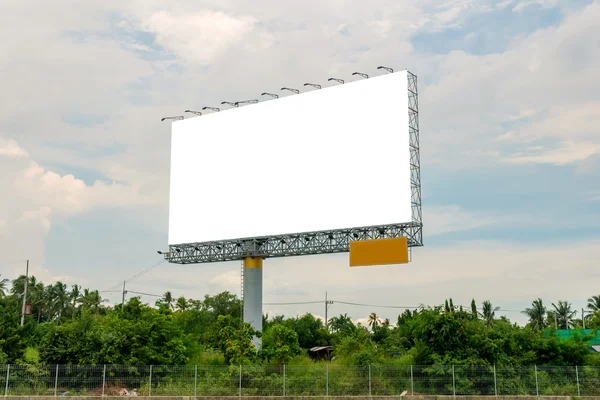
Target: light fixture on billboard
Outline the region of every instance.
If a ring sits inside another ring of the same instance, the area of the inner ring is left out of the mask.
[[[220,108],[212,107],[210,107],[206,106],[201,109],[204,110],[208,109],[213,111],[218,112],[220,111]]]
[[[185,118],[182,116],[175,116],[171,117],[165,117],[161,119],[161,121],[170,120],[182,120]]]
[[[321,89],[321,85],[310,83],[305,83],[304,86],[310,86],[314,87],[318,89]]]
[[[344,80],[337,78],[329,78],[328,81],[332,81],[333,80],[338,82],[339,83],[344,84],[345,82]]]
[[[300,93],[299,90],[291,88],[286,87],[282,87],[280,90],[286,90],[296,93],[294,94],[298,94]]]
[[[391,73],[393,73],[393,69],[388,67],[382,66],[378,66],[377,69],[384,69]]]
[[[271,93],[265,92],[264,92],[260,95],[262,96],[267,95],[271,97],[276,98],[276,99],[279,98],[279,95]]]
[[[225,101],[221,102],[222,106],[224,104],[232,105],[231,106],[235,107],[239,107],[239,104],[235,102],[232,102]]]
[[[201,116],[202,114],[201,112],[197,111],[189,110],[185,110],[185,112],[190,113],[192,113],[196,115]]]
[[[258,100],[256,99],[252,99],[250,100],[240,101],[233,103],[236,104],[236,108],[237,107],[241,104],[254,104],[258,103]]]
[[[369,78],[369,76],[367,74],[358,72],[353,72],[352,75],[358,75],[363,77],[364,78]]]

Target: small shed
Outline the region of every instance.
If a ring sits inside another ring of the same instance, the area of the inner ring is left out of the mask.
[[[331,346],[317,346],[309,349],[309,355],[312,359],[330,361],[331,357],[331,353],[335,347]]]

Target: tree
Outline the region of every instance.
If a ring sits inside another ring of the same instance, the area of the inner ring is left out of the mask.
[[[10,281],[7,279],[0,279],[0,298],[2,298],[6,296],[7,284]],[[0,276],[1,278],[1,273]]]
[[[487,300],[482,303],[482,311],[481,315],[486,326],[491,327],[493,325],[495,317],[495,312],[499,310],[501,308],[499,307],[493,307],[490,301]]]
[[[357,329],[355,325],[347,314],[343,314],[335,317],[332,317],[329,322],[329,327],[331,331],[342,336],[347,336],[353,334]]]
[[[56,320],[58,324],[62,316],[66,314],[68,307],[70,298],[69,294],[67,290],[67,285],[61,282],[58,282],[50,288],[50,306],[52,310],[53,316]]]
[[[532,302],[532,308],[527,308],[522,312],[529,317],[529,325],[532,329],[537,330],[544,329],[547,325],[546,314],[547,316],[547,310],[543,303],[542,299],[538,298]]]
[[[184,311],[189,308],[187,307],[189,306],[187,301],[184,296],[182,296],[177,299],[175,307],[179,312]]]
[[[476,304],[475,299],[472,299],[471,304],[471,314],[473,318],[473,319],[477,320],[479,315]]]
[[[570,329],[574,324],[577,311],[572,310],[572,305],[566,301],[559,300],[557,304],[552,303],[553,308],[554,306],[554,311],[559,329]]]
[[[376,313],[371,313],[368,318],[368,325],[372,330],[376,329],[381,322]]]
[[[69,294],[69,297],[71,309],[71,318],[73,319],[75,318],[75,314],[77,307],[77,305],[81,298],[81,288],[76,284],[71,286],[71,290]]]
[[[286,364],[294,357],[301,354],[302,350],[298,341],[298,334],[290,328],[281,324],[277,324],[268,329],[263,335],[262,342],[261,355],[268,361],[274,361],[280,364]]]
[[[247,323],[241,323],[238,319],[234,318],[230,315],[220,315],[212,326],[208,336],[208,342],[211,347],[220,349],[223,353],[226,363],[232,365],[248,364],[256,360],[257,351],[252,343],[252,339],[259,334]]]
[[[600,295],[596,295],[589,298],[588,301],[587,307],[592,313],[593,314],[596,312],[600,311]]]
[[[174,299],[171,292],[170,291],[166,291],[163,296],[162,301],[170,310],[173,309],[173,305]]]

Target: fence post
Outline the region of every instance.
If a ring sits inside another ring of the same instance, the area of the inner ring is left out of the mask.
[[[152,380],[152,365],[150,365],[149,378],[149,390],[148,394],[149,398],[151,396]]]
[[[576,377],[577,389],[577,394],[579,398],[581,396],[580,391],[580,385],[578,373],[578,366],[575,366]]]
[[[198,396],[197,395],[197,365],[195,365],[194,374],[194,397]]]
[[[369,388],[369,397],[373,396],[372,395],[372,389],[371,370],[371,366],[369,363],[368,370]]]
[[[493,367],[494,383],[494,392],[496,397],[498,396],[497,387],[497,382],[496,367],[494,363]]]
[[[241,398],[242,392],[242,366],[240,363],[239,370],[239,395],[238,393],[239,398]]]
[[[102,388],[102,397],[104,397],[105,393],[106,374],[106,364],[104,364],[103,367]]]
[[[59,366],[57,363],[56,367],[55,376],[54,395],[56,397],[57,395],[58,377],[59,371]]]
[[[537,365],[534,365],[535,376],[536,388],[536,395],[539,399],[539,387],[538,378],[537,369]]]
[[[7,397],[8,396],[9,382],[10,368],[10,364],[8,364],[7,367],[6,383],[5,386],[5,395],[3,396]]]
[[[410,368],[411,386],[411,396],[414,396],[414,387],[413,370],[413,365],[411,365]]]
[[[453,397],[457,396],[456,395],[455,375],[455,368],[453,364],[452,367],[452,374],[453,392]]]
[[[286,368],[284,363],[283,365],[283,397],[287,396],[286,395]]]
[[[328,364],[326,364],[326,394],[327,398],[329,394],[329,379],[328,368]]]

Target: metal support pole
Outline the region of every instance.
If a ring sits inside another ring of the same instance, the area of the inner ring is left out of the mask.
[[[328,368],[328,364],[326,364],[326,394],[327,398],[329,394],[329,379]]]
[[[414,396],[414,386],[413,371],[413,367],[411,364],[410,368],[411,384],[411,396]]]
[[[539,385],[538,380],[537,367],[538,366],[534,365],[535,374],[536,390],[536,395],[539,399]]]
[[[55,377],[54,395],[56,398],[57,394],[58,378],[59,370],[59,366],[58,363],[56,366]]]
[[[106,364],[104,364],[103,367],[102,388],[102,397],[104,397],[105,393],[106,374]]]
[[[284,363],[283,368],[283,397],[287,396],[286,395],[286,368]]]
[[[149,387],[148,393],[149,398],[151,396],[152,382],[152,365],[150,365],[149,378]]]
[[[369,365],[368,368],[369,387],[369,397],[373,396],[372,395],[372,388],[371,371],[371,365]]]
[[[195,365],[194,374],[194,397],[198,396],[197,395],[197,365]]]
[[[7,397],[8,396],[9,382],[10,368],[10,364],[8,364],[7,367],[6,381],[5,386],[5,395],[3,396]]]
[[[453,364],[452,367],[452,375],[453,391],[453,395],[455,398],[456,394],[455,375],[455,368]]]
[[[498,396],[497,387],[497,381],[496,368],[495,363],[493,367],[494,381],[494,390],[496,398]]]
[[[240,365],[239,368],[239,398],[241,398],[242,392],[242,365]]]
[[[576,377],[577,389],[578,397],[582,396],[581,395],[580,390],[580,385],[578,373],[578,368],[579,367],[575,366]]]

